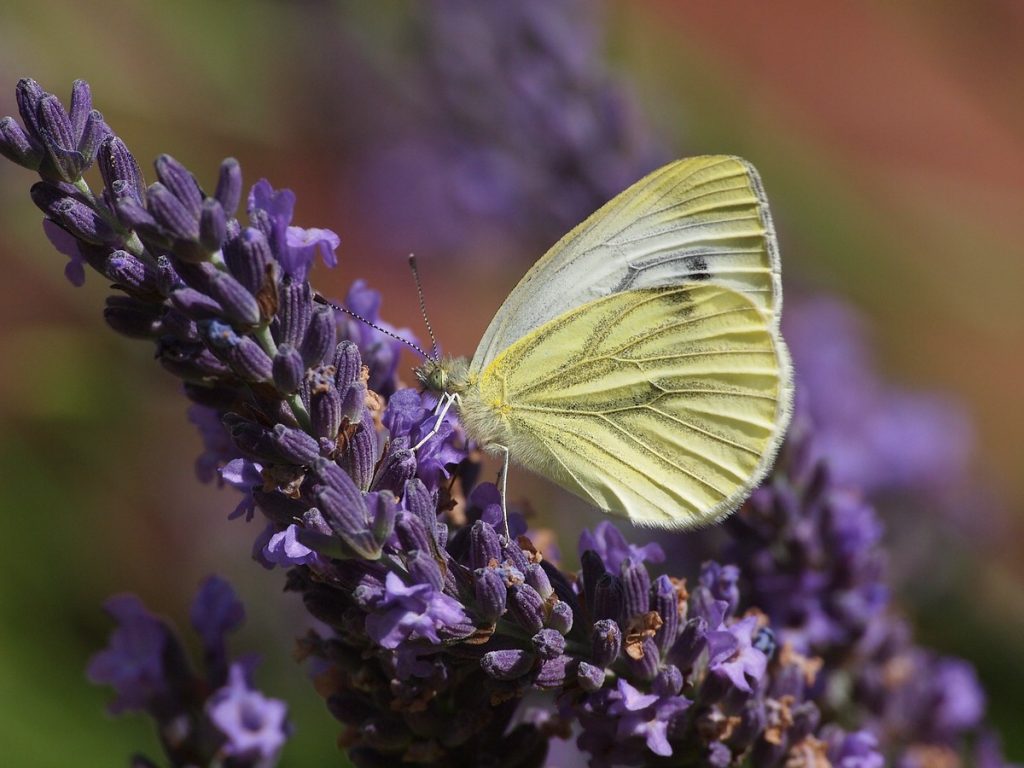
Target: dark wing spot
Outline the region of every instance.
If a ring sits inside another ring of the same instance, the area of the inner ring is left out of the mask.
[[[687,277],[692,280],[699,281],[709,280],[711,276],[706,258],[701,255],[686,256],[683,261],[689,273]]]

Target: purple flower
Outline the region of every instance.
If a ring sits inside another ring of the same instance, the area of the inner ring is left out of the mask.
[[[221,421],[221,414],[214,408],[193,403],[188,410],[188,419],[198,429],[203,445],[203,451],[197,459],[195,466],[197,476],[201,483],[209,483],[215,478],[222,482],[219,469],[236,455],[237,451],[232,443],[228,432]]]
[[[234,757],[271,759],[278,753],[288,737],[287,707],[284,702],[266,697],[249,687],[244,668],[238,664],[232,664],[228,684],[213,693],[207,702],[206,711],[211,721],[224,735],[227,739],[222,749],[225,754]]]
[[[767,663],[767,658],[764,653],[753,645],[753,636],[757,628],[757,617],[750,616],[735,622],[728,629],[709,632],[707,636],[709,657],[708,666],[712,673],[729,682],[737,690],[749,693],[765,674]]]
[[[56,250],[71,259],[65,268],[65,276],[72,285],[79,287],[83,285],[85,280],[85,272],[84,268],[86,263],[77,239],[48,218],[44,218],[42,224],[46,236]]]
[[[463,437],[454,413],[449,410],[436,433],[416,450],[417,475],[429,489],[436,490],[442,478],[449,477],[448,465],[457,464],[467,457]],[[431,395],[411,389],[403,389],[391,396],[382,418],[383,425],[390,431],[392,439],[406,438],[410,446],[417,444],[433,430],[438,418],[432,411],[437,399]]]
[[[595,528],[593,533],[586,529],[581,532],[579,543],[579,551],[592,550],[600,556],[609,572],[618,573],[623,560],[629,558],[635,563],[650,562],[655,564],[663,562],[665,558],[664,551],[660,545],[654,542],[641,546],[628,543],[615,525],[607,521],[601,521]]]
[[[672,716],[687,709],[690,704],[689,700],[679,696],[661,697],[654,694],[643,694],[623,679],[619,679],[617,689],[619,696],[611,705],[608,710],[610,714],[618,717],[616,734],[618,738],[640,737],[644,740],[648,749],[655,754],[661,756],[669,756],[674,753],[667,737],[669,724]]]
[[[436,645],[441,642],[439,631],[465,623],[467,617],[462,607],[456,600],[426,584],[406,585],[396,573],[388,572],[385,582],[385,594],[372,613],[366,617],[366,631],[372,639],[384,648],[395,649],[402,643],[411,640],[426,640]]]
[[[144,709],[166,690],[167,682],[163,662],[164,651],[168,643],[174,641],[166,624],[149,613],[139,599],[133,595],[123,595],[109,599],[105,605],[106,612],[119,623],[111,635],[108,648],[91,657],[87,670],[87,678],[95,684],[113,686],[118,697],[108,706],[113,714]]]
[[[945,735],[959,733],[976,727],[984,716],[986,702],[973,666],[960,658],[939,658],[928,670],[929,681],[935,700],[930,723],[936,733]]]
[[[291,190],[285,189],[275,191],[266,179],[262,179],[252,187],[249,195],[248,208],[251,218],[257,210],[264,212],[269,219],[271,226],[271,241],[275,254],[285,273],[298,280],[306,280],[318,251],[327,267],[337,266],[337,258],[334,251],[340,244],[340,239],[334,232],[324,229],[304,229],[290,225],[294,214],[295,196]]]
[[[467,519],[474,522],[478,520],[486,524],[504,536],[504,520],[502,512],[500,491],[494,483],[480,483],[471,492],[467,501]],[[527,532],[527,523],[522,513],[509,511],[508,516],[509,533],[513,540]]]
[[[252,492],[263,485],[262,468],[260,464],[241,458],[229,461],[220,471],[220,476],[224,482],[243,493],[243,498],[229,516],[229,520],[244,516],[247,522],[252,519],[255,511],[255,501]]]
[[[237,630],[245,621],[245,612],[244,607],[231,586],[226,580],[216,576],[211,576],[203,581],[192,605],[190,617],[192,625],[208,649],[222,647],[227,633]]]
[[[883,768],[885,764],[884,758],[880,751],[877,737],[869,731],[863,730],[850,733],[846,733],[831,724],[824,729],[822,735],[828,744],[828,760],[834,768]]]
[[[336,313],[340,330],[339,337],[349,339],[357,344],[363,361],[369,370],[368,388],[389,397],[396,389],[395,375],[402,350],[406,345],[395,336],[400,337],[414,344],[419,344],[418,339],[408,328],[396,328],[380,319],[381,294],[368,287],[366,281],[357,278],[352,284],[343,303],[344,307],[368,322],[363,322],[343,312]],[[371,323],[390,333],[385,333],[367,324]]]
[[[316,552],[302,544],[297,537],[298,525],[290,524],[282,531],[275,531],[274,525],[270,526],[271,535],[261,550],[263,560],[269,564],[283,566],[305,565],[319,561]]]

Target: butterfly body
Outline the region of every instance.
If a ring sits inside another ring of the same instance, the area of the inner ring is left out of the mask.
[[[777,327],[782,293],[773,230],[757,174],[745,161],[725,156],[682,160],[658,170],[618,196],[567,235],[530,270],[499,310],[471,360],[429,360],[416,372],[425,387],[443,394],[458,408],[466,433],[481,445],[551,479],[601,509],[645,525],[684,529],[719,519],[733,510],[768,471],[788,422],[792,388],[788,353]]]

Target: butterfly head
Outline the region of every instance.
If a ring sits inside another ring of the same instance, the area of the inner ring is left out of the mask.
[[[430,391],[441,393],[459,394],[466,388],[468,381],[468,361],[464,358],[431,358],[415,369],[415,375],[424,388]]]

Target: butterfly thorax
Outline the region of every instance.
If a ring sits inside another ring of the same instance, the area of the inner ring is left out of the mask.
[[[419,381],[427,390],[441,394],[461,395],[469,385],[469,364],[466,358],[443,357],[428,360],[415,369],[415,375]]]
[[[507,408],[500,394],[500,385],[491,377],[483,376],[487,383],[486,392],[482,390],[483,379],[470,373],[469,364],[467,358],[440,358],[429,360],[415,370],[415,374],[424,388],[442,395],[452,396],[461,421],[469,436],[485,449],[489,449],[496,445],[509,445],[506,417]]]

